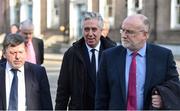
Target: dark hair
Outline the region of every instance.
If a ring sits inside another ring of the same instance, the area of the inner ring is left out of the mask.
[[[18,34],[8,34],[5,38],[3,42],[3,53],[4,53],[6,49],[10,46],[10,47],[14,47],[21,44],[21,43],[25,43],[25,41],[26,43],[25,38]]]
[[[17,24],[12,24],[11,27],[14,26],[18,28],[16,29],[19,29],[19,25]]]
[[[84,12],[84,15],[81,22],[81,26],[82,30],[84,26],[84,21],[93,19],[97,19],[98,20],[98,24],[101,29],[103,28],[103,22],[104,22],[102,17],[99,13],[95,12]]]

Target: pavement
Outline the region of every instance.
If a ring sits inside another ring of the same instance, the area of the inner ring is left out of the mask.
[[[176,62],[177,70],[178,70],[179,74],[180,75],[180,45],[165,45],[165,44],[159,44],[161,46],[165,47],[171,50],[174,56]],[[179,77],[180,77],[180,76]]]
[[[172,50],[172,51],[174,55],[175,56],[179,56],[180,58],[180,45],[169,45],[163,44],[159,44],[159,45],[167,48],[171,50]]]
[[[51,95],[53,104],[53,108],[55,105],[55,101],[57,88],[57,84],[60,70],[61,65],[61,61],[59,58],[55,60],[54,58],[54,60],[50,59],[46,59],[44,60],[44,64],[43,64],[46,69],[49,82],[50,86]],[[52,58],[54,56],[53,54]]]

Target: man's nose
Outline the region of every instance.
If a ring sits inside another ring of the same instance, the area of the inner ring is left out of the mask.
[[[18,53],[17,54],[16,52],[15,57],[17,60],[20,56],[20,54]]]
[[[93,30],[91,28],[89,31],[89,35],[93,35]]]
[[[123,38],[126,38],[127,36],[126,32],[124,30],[121,34],[122,39]]]

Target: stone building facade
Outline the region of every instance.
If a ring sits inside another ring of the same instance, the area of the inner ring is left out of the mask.
[[[23,21],[26,19],[31,19],[35,27],[34,32],[35,36],[42,38],[49,34],[50,32],[50,35],[54,33],[57,34],[61,34],[59,30],[59,27],[63,25],[64,26],[69,27],[67,26],[69,23],[69,7],[68,0],[0,0],[0,18],[1,16],[0,23],[0,34],[9,32],[10,25],[15,23],[19,25],[21,24],[19,23]]]
[[[114,15],[114,23],[112,27],[111,26],[111,31],[109,35],[116,41],[120,41],[120,36],[119,32],[120,24],[121,24],[123,19],[127,16],[134,13],[141,13],[147,16],[149,19],[151,23],[151,35],[149,39],[150,42],[162,43],[167,44],[180,44],[180,0],[112,0],[114,3],[113,9]]]

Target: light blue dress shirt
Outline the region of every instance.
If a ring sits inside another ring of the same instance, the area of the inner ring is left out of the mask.
[[[143,99],[144,95],[144,86],[145,82],[146,70],[146,43],[143,48],[138,51],[138,55],[136,57],[136,88],[137,94],[136,92],[137,96],[137,108],[138,110],[142,110],[143,109],[144,97]],[[132,54],[133,52],[128,49],[127,48],[126,61],[126,70],[125,74],[126,72],[125,78],[126,76],[126,100],[127,98],[128,86],[129,72],[130,66],[132,59]]]

